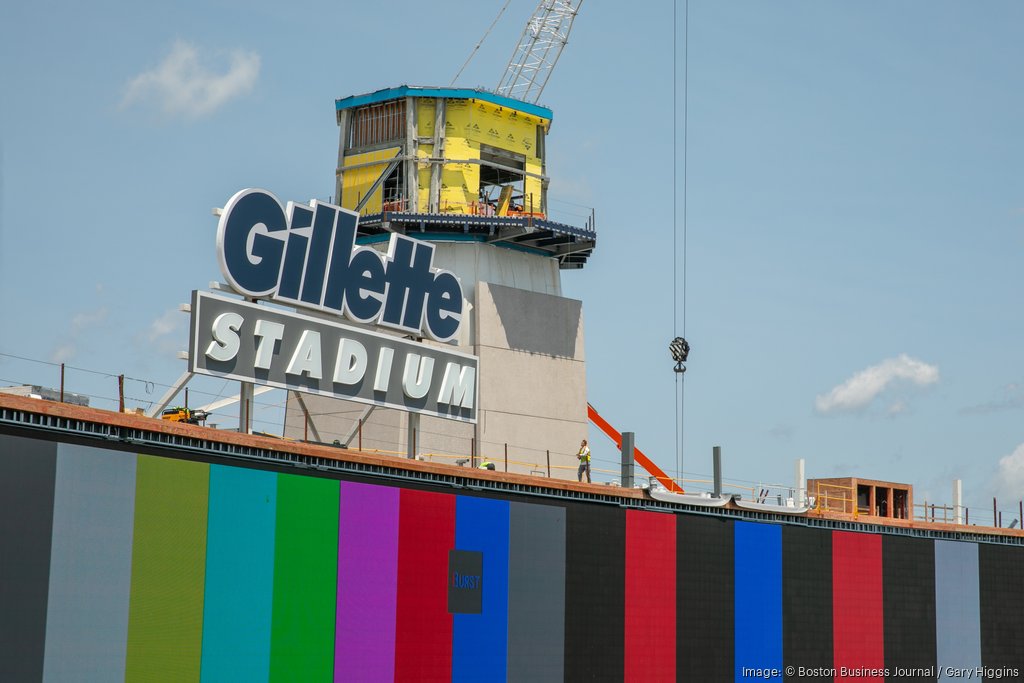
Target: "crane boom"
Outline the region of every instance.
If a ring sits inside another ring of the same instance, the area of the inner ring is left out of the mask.
[[[497,93],[527,102],[537,103],[566,44],[575,18],[584,0],[541,0],[527,24],[497,88]]]

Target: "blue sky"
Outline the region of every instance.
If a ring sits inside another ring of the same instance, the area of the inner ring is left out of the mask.
[[[1024,6],[1017,2],[693,1],[689,9],[685,333],[693,348],[685,382],[685,473],[708,473],[712,445],[723,446],[728,479],[790,482],[794,458],[806,457],[809,476],[857,475],[913,483],[919,500],[949,502],[952,479],[963,478],[967,502],[985,510],[997,494],[1009,512],[1024,494],[1024,134],[1023,44]],[[495,2],[293,3],[6,3],[0,15],[0,352],[168,384],[182,372],[186,317],[174,308],[219,275],[213,249],[215,220],[210,211],[244,186],[266,187],[283,199],[331,196],[337,143],[333,99],[398,84],[447,85],[503,3]],[[673,328],[673,126],[679,132],[678,174],[682,182],[682,41],[678,60],[678,122],[673,123],[672,3],[591,3],[585,4],[542,102],[556,112],[548,146],[552,196],[567,220],[580,204],[596,208],[599,249],[583,271],[563,273],[564,292],[585,302],[588,399],[668,471],[676,468],[674,380],[666,344],[682,327],[682,309]],[[458,83],[495,87],[534,2],[514,0]],[[0,355],[0,380],[57,385],[53,367]],[[116,396],[113,378],[74,371],[69,387],[107,398]],[[131,380],[128,396],[148,400],[161,389]],[[595,454],[610,466],[615,453],[594,429]],[[232,393],[217,381],[196,390]]]

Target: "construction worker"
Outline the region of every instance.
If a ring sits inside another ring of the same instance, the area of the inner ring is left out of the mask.
[[[577,456],[579,461],[578,476],[578,481],[582,482],[582,477],[585,472],[588,483],[591,483],[591,453],[586,439],[583,439],[580,446]]]
[[[483,459],[478,467],[480,469],[488,470],[493,471],[495,470],[495,464],[491,461],[487,459]]]

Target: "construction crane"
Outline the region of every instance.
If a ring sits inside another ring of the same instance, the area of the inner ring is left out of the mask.
[[[566,44],[575,18],[584,0],[541,0],[526,26],[496,91],[500,94],[526,102],[537,103]]]

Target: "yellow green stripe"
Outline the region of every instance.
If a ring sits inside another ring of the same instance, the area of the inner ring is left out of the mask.
[[[136,475],[136,492],[126,670],[126,681],[164,681],[182,683],[199,680],[204,598],[209,480],[209,464],[143,455],[139,457]]]

